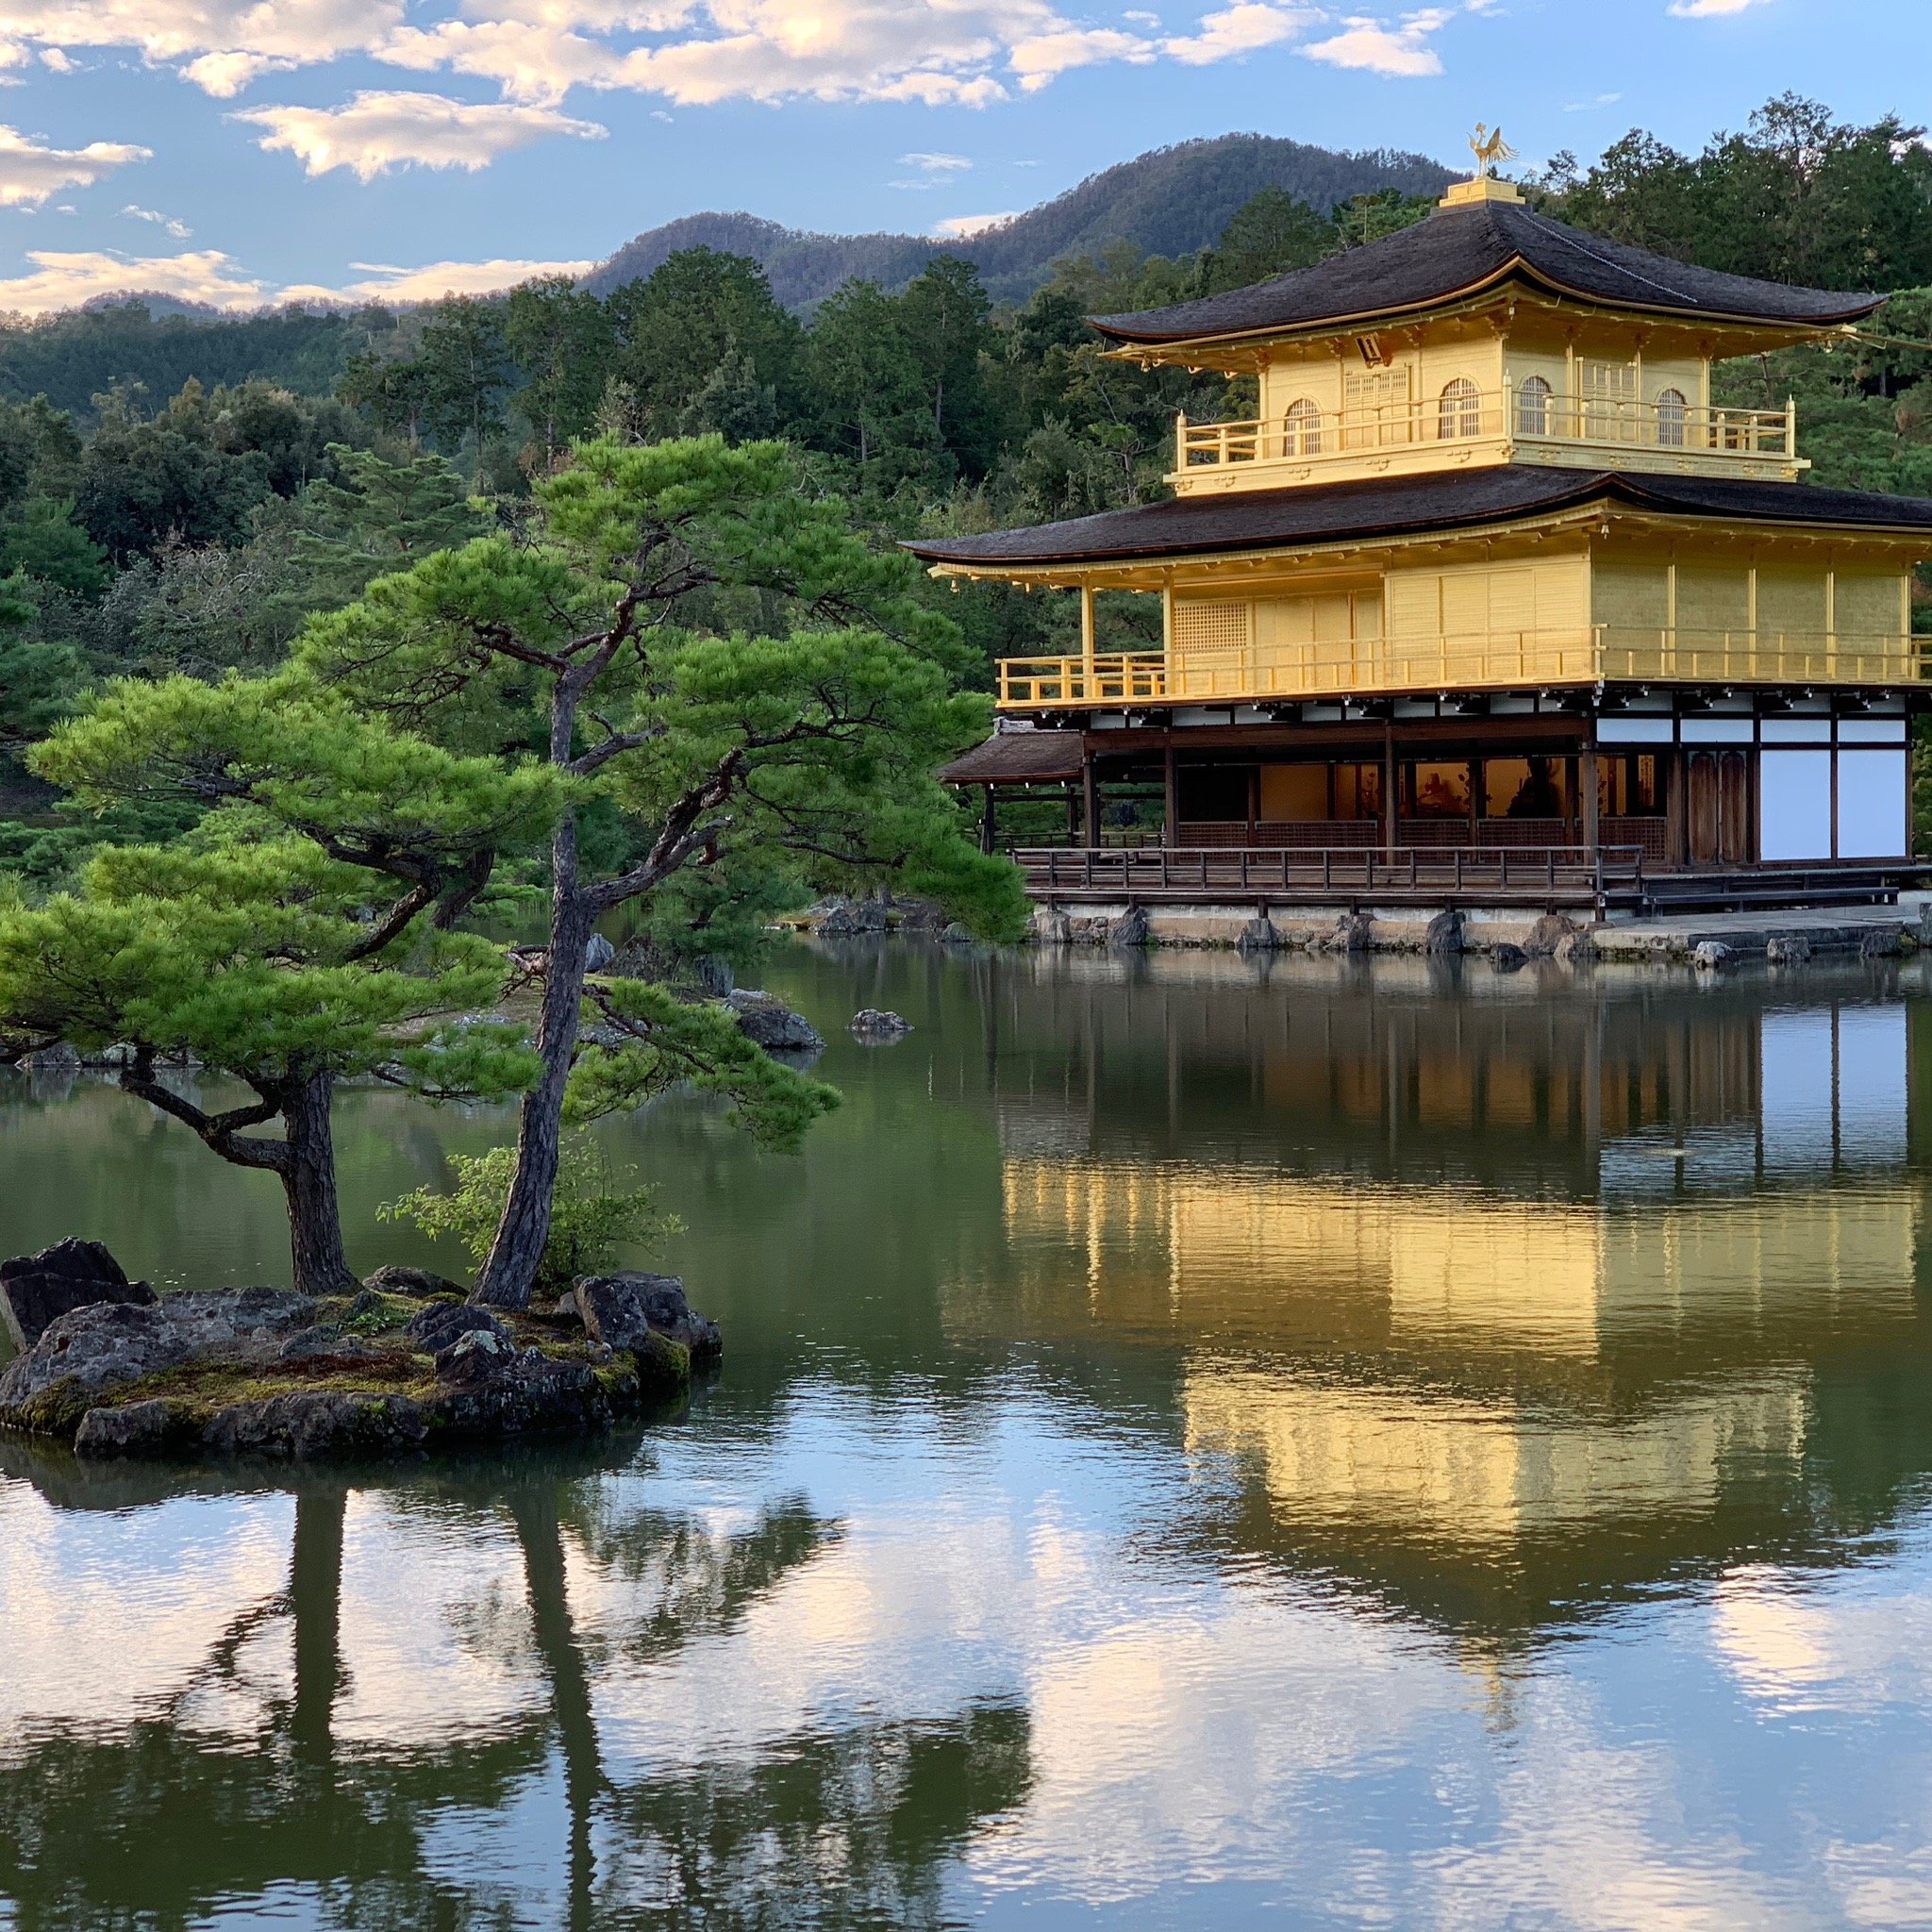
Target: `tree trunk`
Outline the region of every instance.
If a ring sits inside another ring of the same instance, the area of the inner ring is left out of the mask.
[[[576,1637],[568,1594],[564,1547],[555,1486],[512,1490],[508,1505],[524,1554],[528,1605],[536,1645],[549,1679],[561,1750],[568,1817],[569,1904],[565,1924],[575,1932],[592,1924],[595,1869],[592,1835],[594,1806],[605,1786],[591,1682],[582,1648]]]
[[[353,1291],[358,1284],[347,1261],[341,1235],[330,1114],[334,1075],[322,1073],[293,1087],[283,1110],[287,1132],[288,1160],[279,1169],[288,1198],[295,1288],[302,1292],[318,1296]]]
[[[515,1174],[498,1229],[471,1297],[472,1302],[516,1311],[527,1308],[549,1233],[559,1158],[563,1100],[578,1033],[591,916],[580,891],[575,815],[566,815],[553,837],[553,908],[537,1047],[543,1070],[538,1083],[526,1092],[521,1105]]]
[[[343,1486],[301,1491],[297,1496],[289,1595],[294,1621],[294,1695],[290,1732],[297,1759],[325,1771],[333,1757],[332,1722],[341,1689],[341,1666],[340,1644],[341,1593],[347,1488]]]

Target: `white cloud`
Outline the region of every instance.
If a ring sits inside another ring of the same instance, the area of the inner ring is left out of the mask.
[[[932,233],[941,239],[965,239],[999,227],[1015,219],[1020,211],[1006,211],[998,213],[960,216],[944,219],[935,224]]]
[[[1668,10],[1674,16],[1687,18],[1726,16],[1741,13],[1754,5],[1764,4],[1764,0],[1674,0]]]
[[[1368,71],[1393,77],[1431,76],[1443,72],[1440,57],[1427,42],[1429,37],[1453,17],[1453,9],[1433,8],[1406,16],[1395,27],[1359,15],[1344,20],[1342,32],[1299,49],[1307,57],[1345,68]]]
[[[1056,30],[1040,33],[1019,42],[1010,50],[1009,63],[1024,92],[1038,92],[1066,71],[1112,60],[1145,65],[1157,57],[1154,42],[1115,29],[1091,29],[1059,26]]]
[[[605,42],[532,20],[444,20],[427,27],[406,27],[390,36],[373,52],[390,64],[425,73],[446,71],[492,81],[510,100],[555,105],[575,86],[621,87],[625,54]]]
[[[1163,53],[1186,65],[1203,65],[1244,55],[1294,38],[1323,17],[1312,9],[1261,4],[1261,0],[1246,0],[1204,17],[1195,35],[1171,38],[1161,44]]]
[[[251,274],[226,255],[215,250],[189,251],[167,257],[143,257],[110,250],[87,252],[28,251],[29,273],[0,280],[0,312],[41,313],[75,308],[96,298],[127,294],[157,294],[221,309],[245,311],[285,303],[356,305],[372,301],[416,303],[434,301],[446,294],[493,294],[538,277],[558,275],[580,276],[595,265],[591,261],[500,258],[476,261],[441,260],[418,268],[359,262],[349,264],[358,277],[338,285],[304,284],[276,287]],[[144,220],[167,219],[131,206],[122,212]]]
[[[42,50],[39,57],[42,64],[51,71],[59,74],[68,74],[77,71],[77,65],[64,50],[57,47],[48,47]]]
[[[0,0],[0,38],[70,52],[90,47],[132,48],[150,63],[188,63],[188,77],[216,92],[228,92],[265,64],[288,67],[326,61],[345,54],[369,51],[403,24],[406,0]]]
[[[912,152],[898,157],[902,165],[914,166],[926,173],[941,175],[970,170],[974,165],[970,158],[954,154]]]
[[[1153,58],[1155,46],[1133,32],[1082,25],[1064,17],[1046,0],[666,0],[649,7],[605,0],[558,0],[509,11],[509,0],[473,0],[467,18],[400,29],[375,51],[384,60],[421,71],[445,70],[492,80],[514,99],[555,104],[575,86],[659,92],[683,105],[708,105],[729,98],[901,101],[977,108],[1045,86],[1061,72],[1104,60]]]
[[[545,261],[502,258],[481,261],[441,261],[413,270],[379,264],[352,263],[351,268],[364,272],[364,278],[339,286],[297,285],[281,290],[275,299],[285,302],[358,303],[370,301],[431,302],[446,294],[482,294],[501,291],[531,279],[558,275],[581,276],[596,264],[591,261]]]
[[[1622,92],[1613,92],[1599,94],[1589,100],[1574,102],[1565,105],[1561,110],[1566,113],[1584,112],[1614,105],[1623,99]]]
[[[136,219],[160,226],[172,239],[186,240],[192,236],[192,230],[184,223],[158,210],[146,208],[129,203],[119,211],[123,217]]]
[[[62,188],[92,186],[120,166],[151,158],[151,150],[130,144],[97,142],[74,151],[51,148],[11,127],[0,124],[0,208],[38,208]]]
[[[295,59],[238,51],[228,51],[202,56],[189,62],[181,70],[183,76],[216,98],[232,98],[261,75],[294,71],[301,63]]]
[[[608,131],[599,125],[570,118],[553,108],[514,103],[469,104],[422,92],[364,91],[338,109],[273,106],[238,112],[235,119],[267,129],[258,145],[293,154],[311,176],[348,167],[363,182],[396,166],[414,165],[478,171],[507,152],[552,135],[601,140]]]
[[[1386,20],[1283,0],[1222,0],[1194,22],[1161,33],[1161,15],[1140,7],[1108,25],[1061,11],[1053,0],[0,0],[0,67],[40,57],[57,67],[83,48],[126,48],[220,98],[232,98],[263,77],[358,55],[414,73],[461,75],[491,83],[508,105],[557,109],[575,89],[636,91],[684,105],[806,98],[981,107],[1044,88],[1064,73],[1105,62],[1210,64],[1324,33],[1299,50],[1329,63],[1395,75],[1441,72],[1430,38],[1454,11],[1485,12],[1495,0],[1466,0]],[[386,95],[362,95],[343,109],[275,108],[271,132],[301,154],[339,152],[345,118]],[[1676,0],[1681,11],[1734,10],[1755,0]],[[469,153],[440,147],[428,165],[473,166]]]
[[[74,308],[97,297],[125,293],[156,293],[220,308],[255,308],[270,299],[262,282],[241,272],[227,256],[213,250],[190,252],[168,258],[133,258],[112,251],[75,252],[28,251],[27,260],[34,265],[32,272],[0,281],[0,311],[37,313]]]

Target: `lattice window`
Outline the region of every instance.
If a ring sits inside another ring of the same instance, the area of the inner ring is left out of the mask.
[[[1474,437],[1481,433],[1481,396],[1474,382],[1459,377],[1448,383],[1441,391],[1439,402],[1438,436],[1444,441]]]
[[[1323,451],[1320,406],[1310,397],[1302,397],[1291,403],[1286,412],[1284,433],[1284,453],[1290,457],[1313,456]]]
[[[1250,607],[1245,603],[1181,604],[1175,605],[1174,648],[1185,658],[1199,660],[1230,658],[1246,649],[1250,636]]]
[[[1541,376],[1533,375],[1523,380],[1518,391],[1517,434],[1527,437],[1542,437],[1550,433],[1551,384]]]
[[[1627,425],[1633,425],[1637,397],[1637,370],[1634,362],[1615,362],[1585,359],[1578,368],[1586,436],[1594,440],[1619,440]]]
[[[1404,443],[1410,440],[1410,373],[1407,367],[1363,372],[1343,372],[1343,439],[1345,446],[1359,447]]]

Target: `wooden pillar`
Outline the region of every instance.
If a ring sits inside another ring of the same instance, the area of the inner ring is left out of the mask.
[[[1908,706],[1906,713],[1907,762],[1904,841],[1903,851],[1909,858],[1916,855],[1917,847],[1915,802],[1916,778],[1919,765],[1919,738],[1914,729],[1916,716]]]
[[[1599,770],[1597,754],[1593,745],[1587,745],[1578,758],[1580,820],[1582,842],[1585,851],[1593,858],[1598,851],[1600,840]]]
[[[1097,849],[1100,844],[1100,800],[1095,763],[1091,748],[1083,748],[1082,779],[1082,812],[1085,846],[1090,849]]]
[[[1083,583],[1079,591],[1082,672],[1082,697],[1089,702],[1092,700],[1095,674],[1095,638],[1094,593],[1091,585]]]
[[[1067,812],[1067,839],[1070,846],[1079,843],[1080,833],[1081,792],[1070,781],[1065,787]]]
[[[996,824],[995,787],[990,783],[984,787],[984,797],[981,830],[981,848],[983,853],[991,855],[996,850]]]
[[[1840,758],[1838,745],[1838,719],[1834,714],[1832,746],[1829,756],[1829,844],[1831,857],[1835,859],[1840,856]],[[1907,786],[1909,791],[1909,771]]]
[[[1163,844],[1170,849],[1178,847],[1179,838],[1177,762],[1171,732],[1165,742],[1163,771],[1164,801]]]
[[[1255,845],[1258,836],[1260,776],[1259,764],[1249,768],[1248,774],[1245,841],[1250,846]]]
[[[1666,838],[1668,861],[1673,867],[1682,868],[1689,864],[1688,788],[1687,752],[1680,746],[1674,746],[1666,754],[1659,754],[1666,778]]]
[[[1388,857],[1392,860],[1396,847],[1398,832],[1397,772],[1391,719],[1385,721],[1383,772],[1383,811],[1384,845]]]

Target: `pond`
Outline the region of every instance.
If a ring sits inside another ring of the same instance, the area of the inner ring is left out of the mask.
[[[1591,1926],[1923,1924],[1932,1919],[1932,1345],[1926,1298],[1932,1000],[1915,960],[1702,981],[1666,971],[1498,975],[1480,963],[963,954],[886,942],[787,948],[767,977],[822,1027],[844,1105],[795,1157],[758,1153],[707,1103],[678,1100],[605,1129],[690,1225],[658,1257],[725,1326],[725,1370],[678,1422],[584,1447],[350,1473],[108,1468],[0,1441],[0,1926]],[[0,1254],[85,1232],[161,1285],[287,1280],[279,1193],[93,1078],[51,1087],[0,1075]],[[440,1111],[358,1091],[339,1107],[351,1258],[457,1262],[375,1210],[508,1131],[502,1111]],[[897,1008],[917,1029],[898,1046],[861,1047],[842,1024],[860,1006]]]

